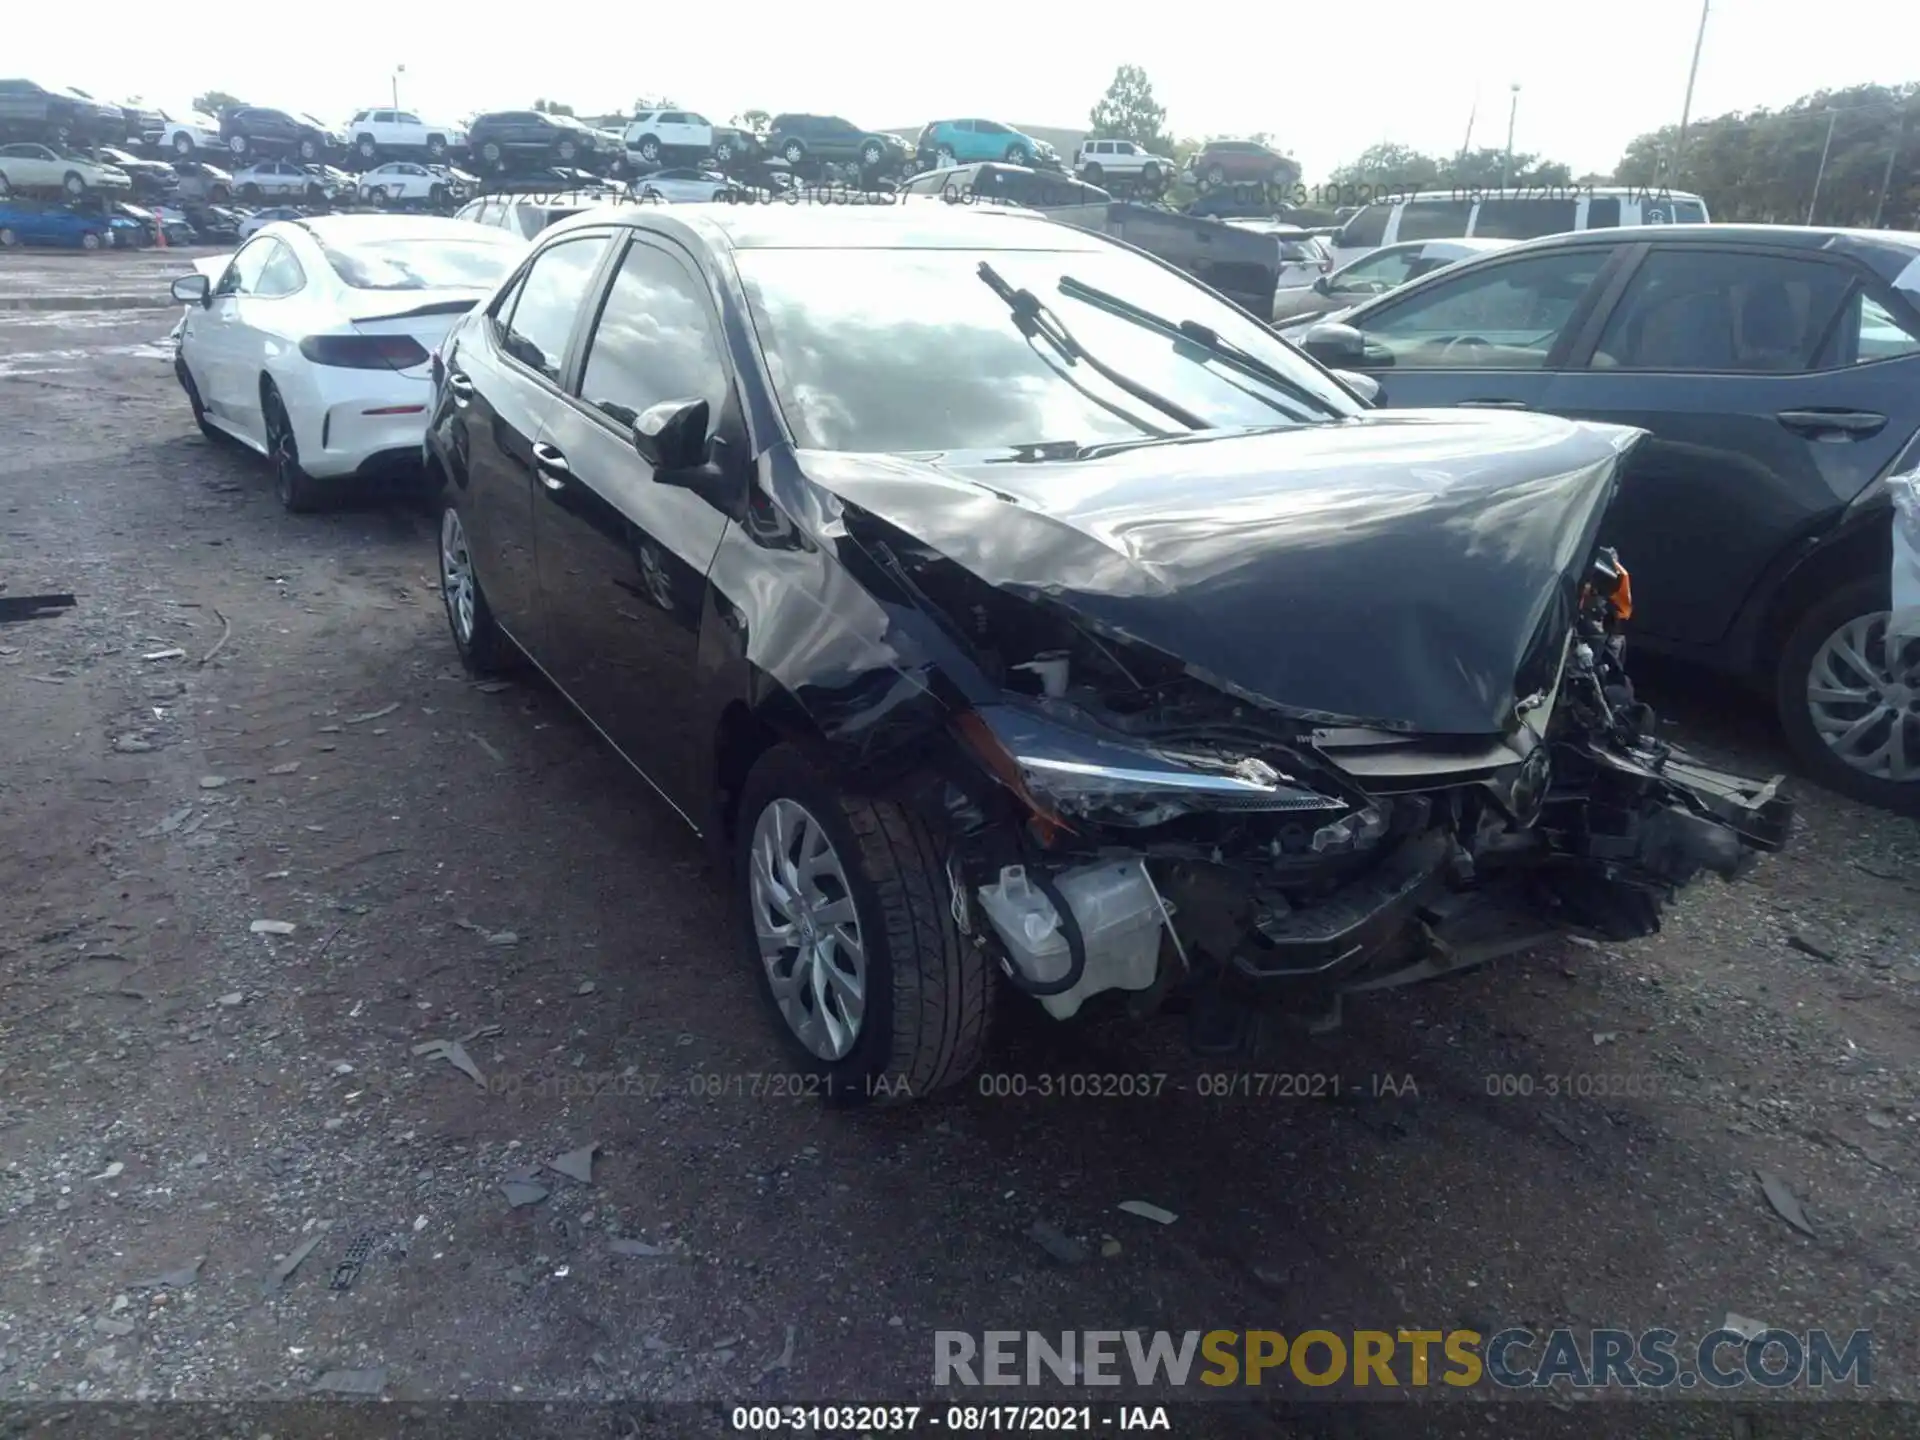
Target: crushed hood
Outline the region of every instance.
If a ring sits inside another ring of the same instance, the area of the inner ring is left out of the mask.
[[[1500,734],[1512,721],[1517,676],[1538,640],[1572,610],[1621,458],[1644,431],[1539,416],[1397,411],[1322,426],[1141,444],[1075,460],[1017,461],[975,453],[922,457],[801,452],[808,476],[850,507],[848,530],[858,540],[862,510],[930,546],[992,586],[1064,607],[1090,628],[1170,654],[1202,678],[1303,719],[1435,734]]]

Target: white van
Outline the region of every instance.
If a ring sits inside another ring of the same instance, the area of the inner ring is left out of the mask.
[[[1471,188],[1426,192],[1370,203],[1351,216],[1333,237],[1335,267],[1351,263],[1384,245],[1408,241],[1478,237],[1515,241],[1590,229],[1649,224],[1698,224],[1711,220],[1704,202],[1698,195],[1654,187],[1535,186],[1497,194]]]

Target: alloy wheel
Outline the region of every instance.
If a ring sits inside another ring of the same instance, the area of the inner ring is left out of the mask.
[[[265,415],[269,454],[275,472],[276,490],[283,502],[291,506],[291,498],[299,489],[300,479],[297,441],[283,403],[278,396],[270,394],[265,405]]]
[[[1920,778],[1920,638],[1888,638],[1889,613],[1879,612],[1854,616],[1836,629],[1815,652],[1807,674],[1807,708],[1815,731],[1832,752],[1848,766],[1876,779],[1904,784]]]
[[[456,637],[463,646],[470,644],[474,635],[475,591],[471,561],[462,524],[456,511],[449,506],[443,513],[441,532],[441,564],[443,595]]]
[[[824,827],[803,805],[785,796],[773,799],[760,813],[752,835],[748,887],[757,944],[779,1012],[800,1042],[819,1059],[836,1062],[850,1053],[859,1038],[865,1005],[867,966],[861,929],[845,869]]]

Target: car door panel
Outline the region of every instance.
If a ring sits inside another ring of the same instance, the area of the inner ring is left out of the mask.
[[[708,569],[726,527],[727,515],[693,491],[658,481],[632,444],[630,420],[660,401],[699,396],[711,404],[711,433],[723,438],[734,463],[745,465],[747,448],[698,274],[673,252],[637,237],[619,257],[593,335],[585,341],[578,392],[549,412],[542,439],[565,465],[539,488],[535,522],[549,673],[670,802],[696,824],[706,773],[701,762],[709,737],[689,699]]]

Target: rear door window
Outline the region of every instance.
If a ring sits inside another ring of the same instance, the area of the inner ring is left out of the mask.
[[[1782,255],[1693,248],[1654,249],[1643,261],[1603,332],[1591,362],[1593,368],[1712,373],[1795,373],[1814,369],[1815,354],[1849,295],[1853,276],[1843,265]]]
[[[525,276],[501,341],[502,349],[511,357],[551,380],[558,380],[568,341],[608,242],[604,234],[564,239],[537,255]]]

